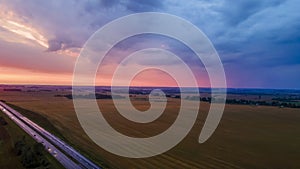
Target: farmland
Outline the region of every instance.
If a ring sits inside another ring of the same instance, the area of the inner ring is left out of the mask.
[[[44,127],[59,137],[65,140],[85,155],[100,165],[106,168],[213,168],[300,168],[300,163],[298,159],[300,155],[300,109],[274,106],[227,104],[225,110],[224,114],[218,128],[210,139],[206,142],[202,144],[198,144],[198,138],[209,108],[209,102],[201,102],[199,114],[195,124],[188,136],[177,146],[165,153],[151,158],[136,159],[132,159],[116,156],[104,150],[95,144],[84,132],[80,125],[73,107],[72,100],[65,97],[56,97],[54,96],[70,94],[70,90],[50,90],[16,91],[0,91],[0,99],[18,107],[14,107],[23,111],[30,118],[34,121],[38,122],[43,119]],[[162,132],[169,127],[176,118],[180,106],[178,98],[168,98],[168,103],[164,114],[155,121],[148,124],[139,124],[130,122],[118,114],[111,99],[99,99],[98,103],[101,110],[108,121],[116,130],[130,136],[141,137],[147,137],[155,135]],[[133,99],[132,102],[135,107],[140,110],[146,110],[149,106],[149,101],[141,99]],[[235,98],[242,97],[234,94]]]

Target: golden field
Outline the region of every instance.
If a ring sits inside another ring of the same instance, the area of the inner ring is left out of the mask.
[[[237,105],[226,105],[225,111],[219,126],[211,138],[206,142],[202,144],[198,144],[198,138],[209,108],[209,103],[201,103],[199,114],[195,124],[188,136],[179,144],[169,151],[161,155],[149,158],[139,159],[132,159],[116,156],[104,150],[91,141],[80,126],[74,110],[72,100],[62,97],[53,97],[57,94],[65,94],[61,92],[52,92],[42,91],[38,92],[0,91],[0,99],[24,109],[32,111],[46,118],[56,129],[55,134],[60,133],[65,140],[81,152],[99,164],[107,168],[252,168],[300,168],[300,109],[284,108],[261,106]],[[178,99],[169,99],[166,111],[160,118],[155,121],[148,124],[139,124],[130,122],[118,114],[111,100],[107,99],[98,100],[100,108],[111,125],[117,130],[130,136],[141,137],[153,136],[163,131],[169,127],[176,118],[179,105]],[[148,101],[138,100],[133,100],[132,102],[138,110],[146,110],[149,106]]]

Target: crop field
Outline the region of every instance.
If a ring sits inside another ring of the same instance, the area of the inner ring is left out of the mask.
[[[117,156],[110,153],[101,148],[92,141],[84,132],[80,125],[73,107],[72,100],[64,97],[53,97],[58,94],[69,94],[69,91],[44,91],[34,92],[12,91],[0,91],[0,99],[18,107],[27,113],[36,114],[29,117],[34,121],[39,122],[41,118],[49,122],[44,122],[44,127],[66,141],[85,155],[100,165],[106,168],[252,168],[300,168],[300,108],[282,108],[271,106],[235,105],[227,105],[221,121],[217,129],[211,138],[203,144],[198,144],[198,138],[209,108],[209,102],[201,102],[199,113],[195,125],[187,136],[182,142],[172,149],[163,154],[151,158],[133,159]],[[106,119],[116,130],[129,136],[142,137],[147,137],[155,135],[162,132],[168,128],[176,118],[180,106],[179,99],[173,98],[169,98],[166,110],[161,117],[155,121],[148,124],[139,124],[131,122],[119,115],[111,99],[102,99],[98,100],[98,104]],[[137,100],[132,100],[133,105],[140,110],[146,110],[149,106],[149,102],[141,99]],[[45,123],[52,123],[48,125]]]

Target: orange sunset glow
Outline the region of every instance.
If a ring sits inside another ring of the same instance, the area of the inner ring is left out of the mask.
[[[101,12],[86,4],[77,2],[68,4],[75,5],[74,10],[66,10],[64,4],[50,2],[41,8],[31,1],[24,7],[18,3],[8,1],[0,4],[0,84],[42,84],[71,85],[76,61],[84,45],[91,36],[104,25],[117,18],[134,12],[119,4],[116,10],[106,10]],[[291,6],[292,2],[284,2],[281,6],[273,6],[253,15],[245,16],[250,19],[239,18],[240,15],[216,9],[225,5],[221,3],[199,3],[205,6],[203,15],[194,15],[200,10],[192,4],[190,10],[184,10],[176,7],[168,8],[165,12],[187,19],[205,33],[215,47],[223,64],[226,75],[228,87],[279,88],[299,88],[298,77],[299,64],[297,31],[298,15],[287,17],[287,13],[280,12]],[[115,65],[120,63],[123,58],[138,50],[149,47],[168,50],[181,57],[190,66],[200,86],[206,87],[210,86],[206,71],[201,63],[197,63],[190,52],[183,45],[161,37],[144,36],[122,43],[107,57],[108,65],[101,65],[99,69],[105,68],[107,72],[113,72]],[[143,81],[138,77],[131,84],[146,86],[175,85],[168,77],[153,71],[146,74]],[[97,76],[96,85],[109,85],[111,80],[111,74],[105,73]],[[275,20],[280,20],[277,24],[265,24]],[[292,8],[290,13],[297,13],[296,9]],[[264,15],[271,12],[272,16]],[[221,19],[226,15],[228,19]],[[158,76],[160,81],[154,80]],[[291,42],[295,45],[287,45]],[[149,58],[148,62],[154,62]]]
[[[8,57],[1,57],[0,70],[0,82],[3,84],[42,84],[65,85],[71,85],[73,76],[72,74],[76,60],[80,53],[81,47],[65,48],[55,51],[49,51],[50,47],[48,42],[52,35],[42,31],[38,27],[36,28],[26,23],[16,16],[16,14],[11,11],[5,12],[0,12],[0,20],[1,28],[6,31],[1,31],[0,34],[1,43],[6,43],[7,49],[2,50],[0,55]],[[139,74],[132,80],[131,85],[134,86],[177,86],[176,81],[168,75],[159,71],[146,71]],[[111,85],[112,74],[102,74],[97,76],[96,85]],[[115,63],[110,65],[105,65],[106,72],[113,72],[115,68]],[[207,80],[202,79],[197,82],[203,86],[208,86]],[[10,50],[18,45],[18,50]],[[166,45],[160,45],[164,47]],[[105,60],[110,60],[109,58]]]

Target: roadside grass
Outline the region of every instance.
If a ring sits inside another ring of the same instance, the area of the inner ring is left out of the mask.
[[[21,157],[16,155],[14,151],[14,149],[15,143],[23,139],[27,140],[26,141],[26,146],[31,147],[38,142],[36,142],[36,141],[18,126],[2,112],[0,110],[0,116],[4,118],[7,123],[7,124],[3,126],[2,124],[0,127],[0,133],[1,137],[0,142],[0,168],[7,169],[21,169],[26,168],[22,165],[21,161]],[[45,150],[42,150],[42,155],[46,158],[50,165],[47,167],[50,169],[63,169],[64,167],[51,155]]]
[[[0,125],[0,168],[11,168],[20,169],[24,169],[24,168],[21,163],[19,158],[18,157],[14,152],[13,147],[13,141],[11,137],[9,132],[8,134],[7,127]],[[0,114],[2,118],[4,115],[1,111]],[[6,124],[9,125],[11,124]]]
[[[9,106],[16,110],[29,119],[36,123],[43,128],[47,129],[47,130],[51,131],[51,133],[59,137],[60,138],[65,139],[61,133],[57,129],[47,118],[39,114],[29,110],[24,109],[15,105],[9,103],[5,103]]]

